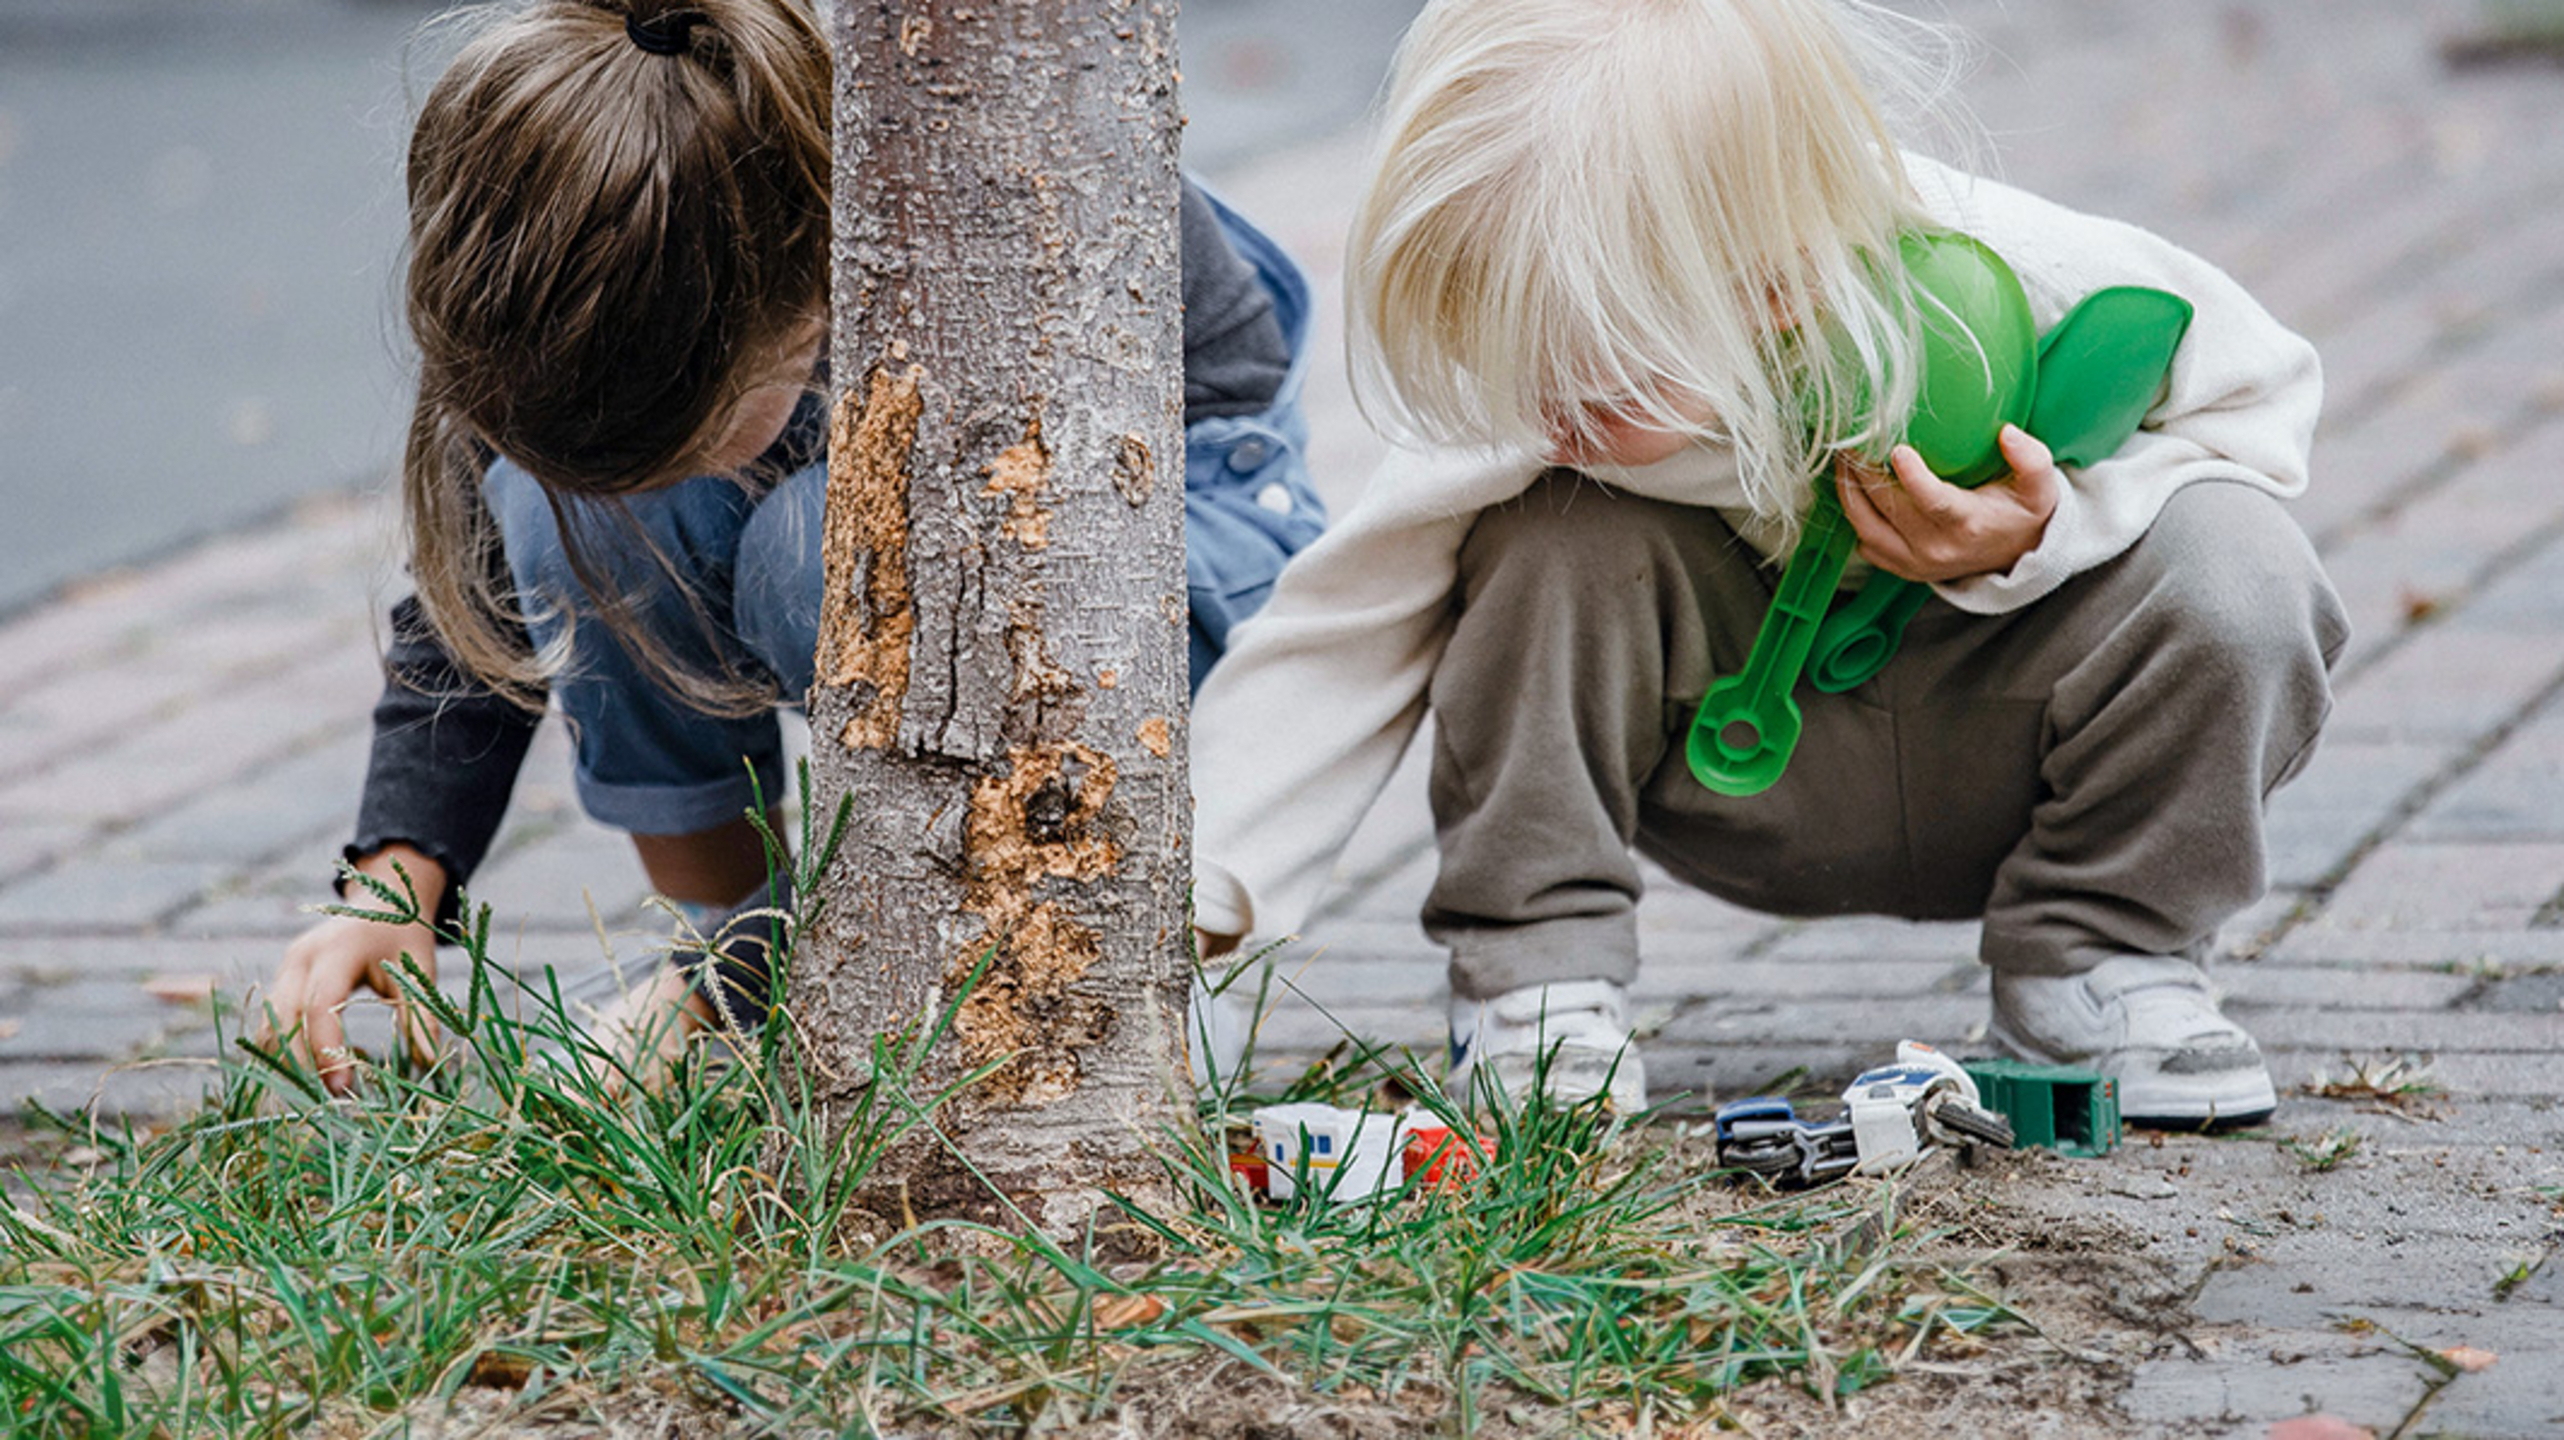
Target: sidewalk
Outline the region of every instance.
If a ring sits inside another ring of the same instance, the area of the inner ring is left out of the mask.
[[[2411,1434],[2544,1435],[2564,1427],[2564,1263],[2554,1262],[2564,1153],[2564,569],[2564,191],[2564,70],[2443,68],[2436,46],[2474,15],[2468,4],[2285,0],[2175,12],[2126,0],[2035,7],[1957,0],[1950,9],[1997,53],[1966,92],[2016,184],[2156,228],[2225,265],[2325,352],[2330,392],[2313,491],[2298,505],[2358,625],[2323,749],[2274,807],[2275,892],[2223,937],[2232,1011],[2270,1050],[2286,1100],[2270,1135],[2133,1145],[2106,1163],[2022,1162],[1983,1182],[1985,1206],[2153,1237],[2143,1254],[2174,1277],[2153,1340],[2112,1352],[2137,1429],[2240,1435],[2316,1407],[2387,1433],[2428,1400]],[[212,1047],[205,989],[240,995],[302,926],[352,814],[376,678],[371,649],[392,566],[380,507],[329,502],[137,573],[100,578],[0,630],[0,1101],[153,1110],[195,1093]],[[1772,921],[1663,885],[1643,909],[1649,1069],[1658,1089],[1744,1094],[1795,1066],[1837,1083],[1908,1035],[1965,1050],[1981,1040],[1986,990],[1970,925]],[[1432,862],[1419,777],[1406,773],[1343,861],[1341,882],[1291,966],[1304,993],[1357,1033],[1435,1046],[1442,970],[1413,920]],[[477,896],[495,905],[508,958],[594,967],[597,922],[635,938],[648,923],[629,846],[577,816],[557,727],[547,727]],[[1222,178],[1225,192],[1305,259],[1330,297],[1362,142],[1345,136]],[[1340,504],[1372,453],[1333,366],[1312,395],[1316,471]],[[2441,1088],[2427,1117],[2302,1092],[2401,1059]],[[2427,1349],[2470,1344],[2502,1359],[2445,1385],[2393,1337]],[[1265,1043],[1305,1049],[1333,1032],[1313,1004],[1276,1015]],[[2347,1128],[2362,1138],[2339,1169],[2313,1172],[2274,1140],[2316,1143]],[[1333,308],[1321,306],[1320,356],[1341,354]],[[358,1043],[381,1051],[389,1031],[369,1012]]]

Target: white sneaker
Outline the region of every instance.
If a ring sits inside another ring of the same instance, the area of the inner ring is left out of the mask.
[[[2264,1122],[2276,1107],[2275,1091],[2264,1059],[2252,1037],[2221,1014],[2203,969],[2187,960],[2163,956],[2122,956],[2072,977],[1993,974],[1993,1039],[2023,1060],[2091,1069],[2116,1080],[2122,1118],[2132,1123],[2184,1127],[2246,1125]]]
[[[1453,996],[1450,1005],[1448,1090],[1465,1103],[1472,1098],[1474,1077],[1481,1066],[1517,1102],[1534,1092],[1535,1081],[1553,1103],[1572,1104],[1603,1093],[1622,1115],[1633,1115],[1647,1108],[1644,1068],[1628,1024],[1625,986],[1598,980],[1523,987],[1483,1001]]]

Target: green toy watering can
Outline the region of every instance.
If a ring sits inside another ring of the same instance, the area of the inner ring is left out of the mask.
[[[2193,310],[2180,296],[2140,287],[2111,287],[2088,297],[2039,338],[2019,281],[1999,255],[1964,233],[1917,231],[1901,236],[1899,247],[1920,322],[1924,371],[1903,435],[1937,476],[1969,489],[2008,474],[1998,441],[2003,425],[2016,424],[2048,445],[2059,465],[2086,466],[2113,454],[2133,435],[2158,394]],[[1819,476],[1811,511],[1743,670],[1709,687],[1685,743],[1688,765],[1704,787],[1734,796],[1758,794],[1780,779],[1799,737],[1803,719],[1791,692],[1812,666],[1815,686],[1832,694],[1873,677],[1894,654],[1906,625],[1930,589],[1880,572],[1832,615],[1827,614],[1857,540],[1829,477]]]

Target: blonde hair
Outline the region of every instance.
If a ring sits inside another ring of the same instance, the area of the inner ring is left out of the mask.
[[[635,602],[606,583],[576,536],[603,519],[640,538],[618,498],[701,470],[751,390],[774,381],[826,304],[830,178],[829,57],[823,37],[794,0],[539,0],[495,14],[430,89],[411,137],[407,173],[410,225],[405,309],[421,367],[401,483],[414,579],[422,607],[452,656],[479,681],[534,708],[560,657],[527,654],[517,632],[527,607],[559,599],[505,596],[494,520],[476,492],[491,451],[507,456],[542,483],[596,614],[652,674],[707,711],[736,713],[762,702],[733,676],[692,675],[631,618]],[[626,27],[635,23],[675,37],[676,54],[649,53]]]
[[[1555,438],[1592,439],[1595,403],[1647,424],[1733,445],[1748,501],[1763,519],[1793,530],[1811,472],[1835,449],[1885,450],[1875,415],[1901,415],[1911,402],[1919,332],[1898,284],[1897,233],[1922,221],[1888,116],[1932,116],[1957,69],[1956,44],[1937,29],[1858,0],[1434,0],[1413,26],[1397,54],[1375,170],[1351,232],[1347,279],[1357,392],[1375,422],[1412,440],[1548,448]],[[1808,321],[1821,321],[1827,342],[1807,343]]]

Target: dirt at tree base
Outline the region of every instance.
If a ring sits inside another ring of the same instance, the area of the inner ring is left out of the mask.
[[[2186,1284],[2181,1267],[2146,1255],[2153,1239],[2110,1215],[2064,1212],[2059,1175],[2089,1164],[2032,1153],[1964,1170],[1935,1159],[1908,1183],[1903,1208],[1909,1235],[1889,1252],[1905,1274],[1961,1276],[2027,1320],[1975,1337],[1938,1336],[1892,1378],[1830,1403],[1793,1375],[1752,1382],[1706,1416],[1649,1415],[1645,1434],[1823,1437],[1857,1432],[1865,1440],[2010,1440],[2185,1431],[2134,1425],[2119,1403],[2138,1364],[2180,1350]],[[1078,1440],[1417,1440],[1455,1434],[1447,1390],[1421,1383],[1396,1396],[1309,1389],[1217,1353],[1199,1352],[1133,1360],[1100,1405],[1069,1396],[994,1407],[970,1416],[885,1414],[879,1434],[913,1440],[973,1440],[1016,1435]],[[441,1440],[521,1434],[545,1440],[686,1440],[778,1433],[663,1376],[613,1393],[565,1393],[528,1406],[510,1392],[465,1391],[449,1409],[414,1419],[411,1434]],[[1479,1395],[1473,1434],[1491,1440],[1639,1432],[1638,1410],[1625,1404],[1577,1414],[1499,1385]]]

